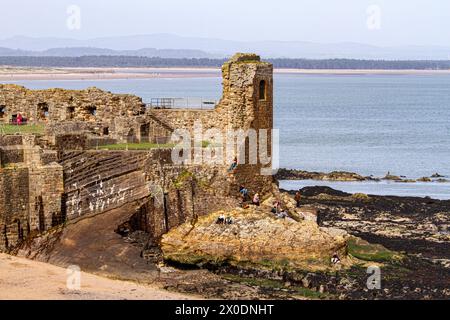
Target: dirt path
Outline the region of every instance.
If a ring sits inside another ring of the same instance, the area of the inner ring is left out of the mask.
[[[15,300],[18,299],[35,300],[39,299],[54,300],[90,300],[103,299],[110,300],[135,299],[146,300],[189,299],[194,297],[192,296],[169,292],[150,286],[137,284],[130,282],[109,279],[87,273],[81,272],[80,283],[80,290],[69,290],[67,287],[67,279],[74,273],[67,273],[67,269],[44,263],[2,254],[0,254],[0,300],[9,299]]]

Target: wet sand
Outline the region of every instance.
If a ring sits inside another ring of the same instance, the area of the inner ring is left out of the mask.
[[[15,67],[0,67],[0,81],[40,80],[96,80],[119,79],[140,79],[163,78],[195,78],[216,77],[220,77],[220,68],[118,68],[37,68]],[[450,74],[450,70],[356,70],[344,69],[340,70],[330,69],[322,69],[318,70],[306,69],[274,69],[275,74],[289,74],[334,75],[423,75]]]

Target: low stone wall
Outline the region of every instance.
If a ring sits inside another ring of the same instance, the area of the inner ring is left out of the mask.
[[[60,151],[67,150],[85,150],[88,146],[88,139],[86,134],[74,134],[66,133],[68,134],[63,134],[55,136],[55,145],[56,149]]]
[[[14,146],[11,146],[7,147],[0,147],[0,166],[4,166],[15,163],[19,163],[24,161],[24,150],[20,148]]]
[[[21,145],[23,140],[23,136],[21,135],[0,135],[0,146],[4,146]]]

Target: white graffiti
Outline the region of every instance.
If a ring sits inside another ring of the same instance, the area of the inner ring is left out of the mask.
[[[81,216],[82,214],[86,214],[86,210],[90,213],[101,212],[110,207],[119,205],[124,203],[134,196],[134,189],[132,186],[128,187],[117,187],[116,184],[110,184],[99,177],[99,179],[94,182],[93,186],[88,188],[80,187],[75,183],[72,185],[75,190],[67,200],[67,203],[69,208],[68,215],[72,217],[77,216]],[[86,200],[85,204],[82,203]]]

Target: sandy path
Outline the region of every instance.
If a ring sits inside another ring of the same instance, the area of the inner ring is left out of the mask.
[[[136,284],[131,282],[109,279],[82,272],[81,273],[81,286],[79,291],[69,290],[66,285],[68,277],[67,269],[48,264],[7,255],[0,253],[0,300],[9,299],[15,300],[18,299],[35,300],[39,299],[54,300],[95,300],[100,299],[113,300],[132,299],[151,300],[190,299],[192,296],[168,292],[151,286]]]

